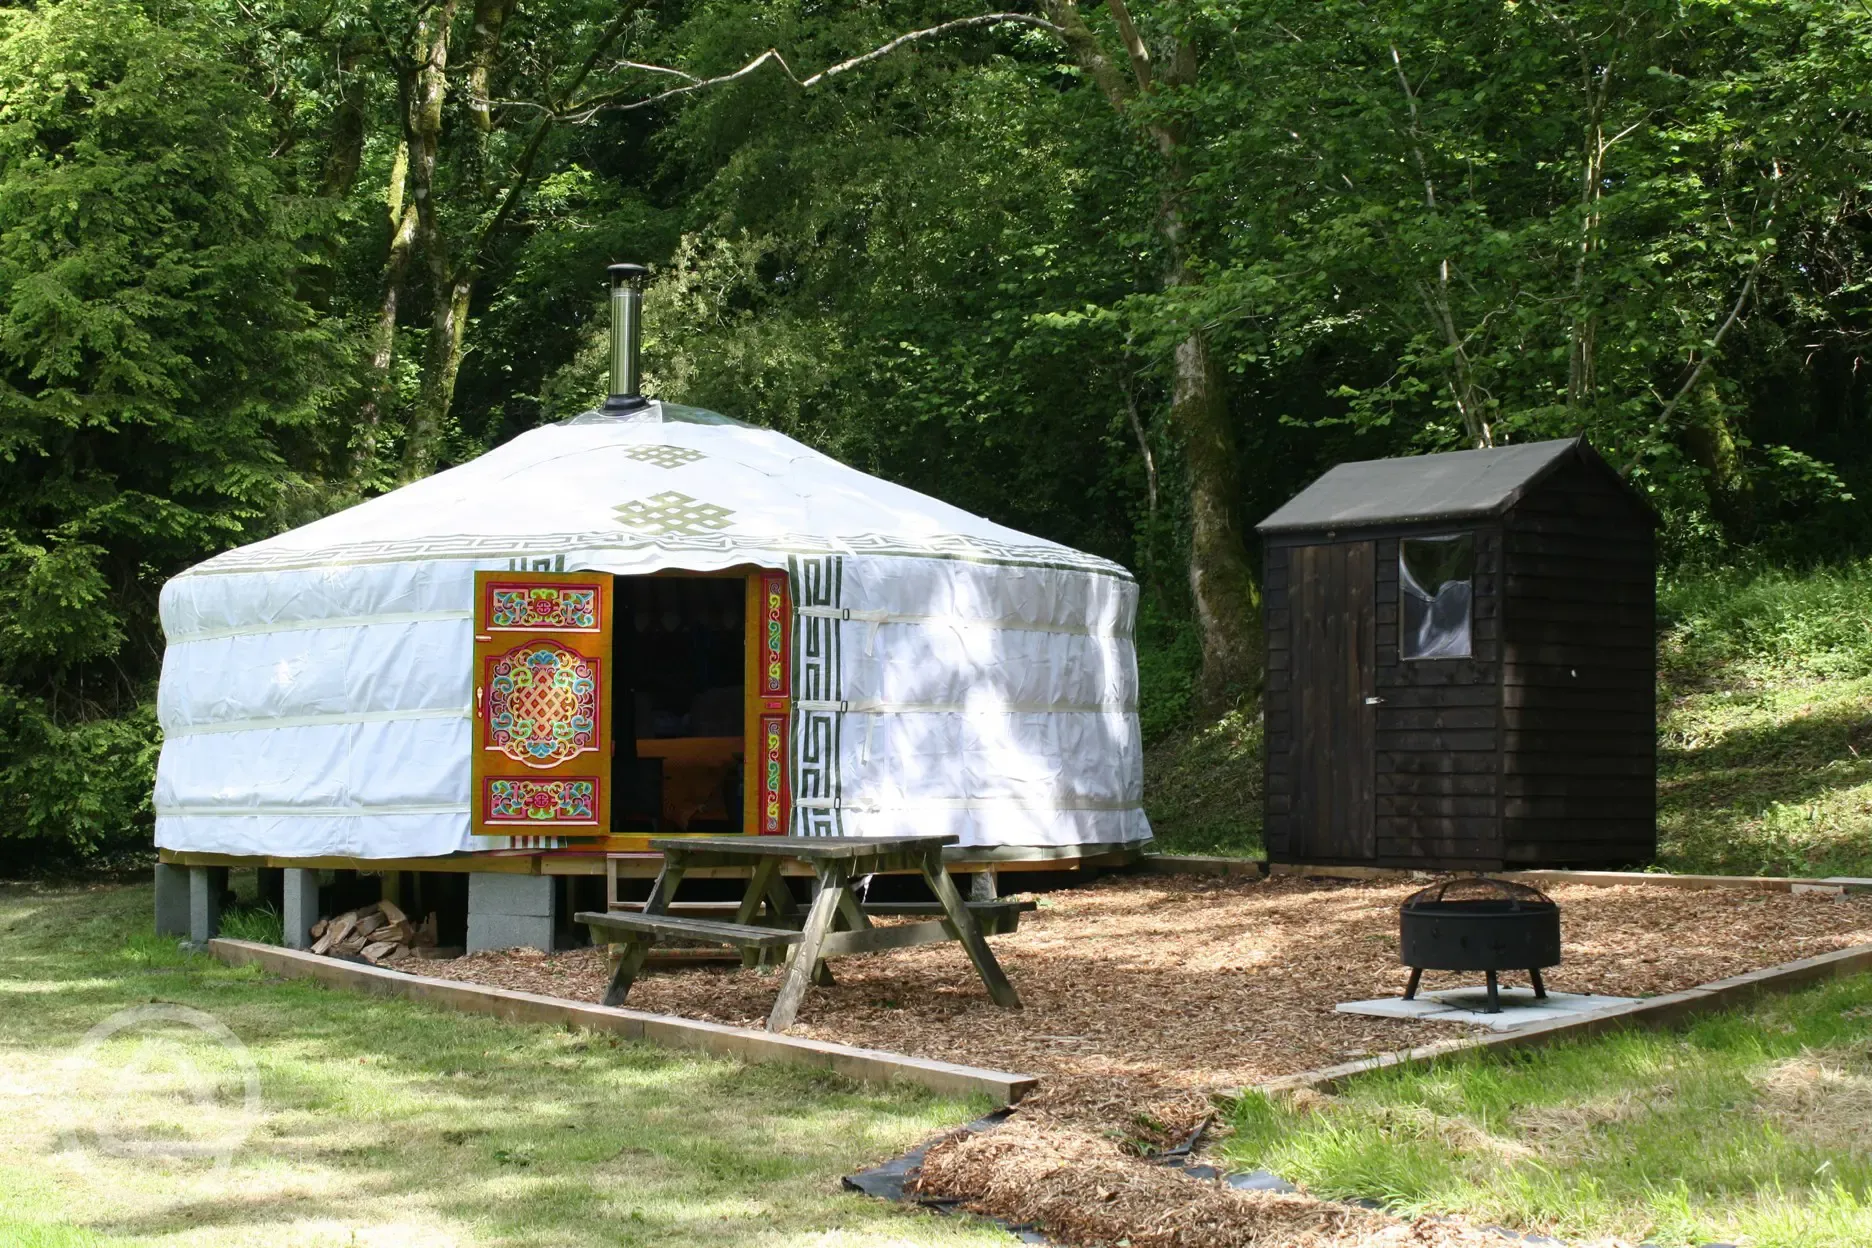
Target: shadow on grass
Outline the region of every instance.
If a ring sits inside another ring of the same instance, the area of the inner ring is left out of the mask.
[[[1665,865],[1678,869],[1802,875],[1872,874],[1872,680],[1822,682],[1760,695],[1715,694],[1683,699],[1667,713],[1660,751],[1660,817]]]
[[[405,1002],[364,998],[221,965],[145,935],[126,942],[125,933],[146,927],[150,893],[136,888],[49,898],[0,889],[0,1042],[24,1076],[81,1096],[58,1064],[92,1025],[123,1007],[159,1000],[210,1012],[246,1044],[258,1067],[265,1113],[225,1171],[182,1162],[164,1166],[100,1155],[82,1157],[37,1221],[111,1237],[156,1238],[186,1232],[229,1243],[424,1241],[518,1244],[725,1244],[887,1228],[904,1242],[962,1242],[979,1233],[891,1212],[838,1192],[838,1178],[984,1109],[910,1088],[872,1089],[829,1073],[681,1055],[613,1037],[458,1015]],[[48,1147],[63,1131],[57,1103],[39,1097],[0,1145],[0,1178],[61,1161]]]

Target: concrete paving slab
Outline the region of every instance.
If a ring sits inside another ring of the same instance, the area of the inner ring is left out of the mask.
[[[1550,991],[1545,999],[1536,999],[1531,988],[1503,987],[1499,993],[1502,1010],[1500,1014],[1486,1014],[1487,996],[1486,987],[1477,987],[1421,993],[1413,1000],[1386,998],[1337,1004],[1336,1012],[1362,1015],[1485,1026],[1498,1031],[1507,1031],[1538,1024],[1570,1019],[1586,1014],[1631,1004],[1637,999]]]

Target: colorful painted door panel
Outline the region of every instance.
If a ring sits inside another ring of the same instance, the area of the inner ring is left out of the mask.
[[[789,748],[792,684],[792,628],[791,599],[787,573],[764,569],[748,577],[749,651],[749,686],[747,732],[751,746],[747,771],[746,830],[758,835],[786,835],[791,822],[790,752]]]
[[[612,577],[595,573],[481,572],[476,574],[474,681],[473,821],[475,834],[523,837],[519,843],[605,835],[610,827],[612,730],[609,677],[613,622]]]

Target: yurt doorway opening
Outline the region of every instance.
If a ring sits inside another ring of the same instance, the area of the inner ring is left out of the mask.
[[[618,713],[613,831],[742,832],[747,723],[748,613],[746,578],[667,573],[653,576],[616,578],[612,704]]]
[[[654,834],[783,834],[792,816],[787,761],[791,710],[792,624],[787,572],[743,566],[710,573],[667,571],[640,576],[525,570],[476,572],[472,778],[475,834],[506,837],[513,848],[555,848],[598,841],[610,850],[638,850]]]

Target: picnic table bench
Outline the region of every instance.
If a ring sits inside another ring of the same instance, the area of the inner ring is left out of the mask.
[[[1020,1001],[985,940],[984,932],[1014,931],[1021,911],[1033,909],[1033,902],[1005,901],[965,902],[942,864],[942,848],[958,839],[953,836],[871,837],[689,837],[654,838],[649,845],[663,854],[663,865],[640,912],[581,912],[574,917],[598,938],[621,944],[621,956],[603,1000],[606,1005],[621,1006],[659,936],[716,942],[741,948],[749,964],[767,951],[792,950],[780,991],[767,1023],[769,1031],[782,1031],[793,1023],[810,983],[831,984],[826,958],[953,940],[962,945],[996,1005],[1018,1010]],[[748,884],[731,922],[669,913],[677,888],[689,870],[743,866],[749,869]],[[855,893],[854,881],[877,872],[917,870],[935,894],[935,902],[864,904]],[[789,860],[804,862],[816,873],[817,893],[803,916],[779,875],[780,864]],[[925,921],[878,927],[870,921],[872,916],[929,917]]]

